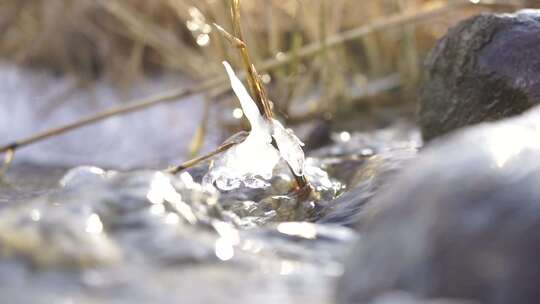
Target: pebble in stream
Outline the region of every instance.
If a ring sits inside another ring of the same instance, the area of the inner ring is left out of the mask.
[[[336,293],[338,303],[379,303],[377,299],[391,293],[401,292],[427,300],[444,298],[494,304],[513,303],[531,304],[539,302],[540,292],[537,285],[540,280],[540,267],[535,263],[540,245],[540,189],[537,185],[540,180],[540,109],[538,107],[518,117],[495,123],[486,123],[459,131],[425,149],[394,181],[386,192],[381,192],[372,200],[368,212],[371,216],[368,223],[359,223],[364,234],[351,255]]]
[[[532,107],[540,102],[540,26],[540,10],[526,10],[513,14],[484,14],[473,17],[460,23],[449,31],[438,43],[426,61],[426,78],[420,96],[420,123],[424,140],[428,141],[458,128],[485,121],[491,121],[519,114]]]

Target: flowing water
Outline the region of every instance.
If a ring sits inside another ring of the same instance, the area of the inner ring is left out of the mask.
[[[420,143],[417,130],[410,125],[399,124],[382,130],[366,133],[336,134],[332,144],[310,153],[305,172],[314,189],[314,195],[300,198],[292,189],[293,180],[284,168],[278,166],[268,188],[243,188],[220,192],[214,187],[200,183],[209,166],[202,165],[174,176],[156,170],[106,170],[112,163],[121,162],[128,167],[133,164],[144,167],[153,165],[160,147],[177,135],[180,140],[168,148],[180,150],[192,133],[163,127],[161,118],[170,116],[170,109],[157,109],[152,113],[124,118],[137,126],[122,131],[133,136],[133,158],[126,160],[127,151],[122,149],[106,152],[114,146],[112,142],[99,147],[97,135],[113,138],[122,127],[114,125],[87,128],[85,135],[90,146],[80,148],[84,153],[75,153],[67,147],[80,141],[75,133],[54,142],[60,147],[39,145],[22,154],[0,186],[0,294],[11,303],[303,303],[332,303],[335,280],[343,273],[343,262],[353,242],[361,236],[344,225],[343,214],[351,215],[357,210],[339,207],[357,204],[358,197],[369,198],[377,189],[375,180],[385,172],[381,167],[401,168],[403,159],[413,156]],[[11,105],[19,117],[3,124],[18,128],[35,113],[21,96],[18,106]],[[166,130],[151,138],[137,135],[139,129],[145,134],[160,127]],[[185,117],[187,109],[197,105],[188,103],[175,110]],[[2,140],[15,135],[4,129]],[[74,163],[101,165],[72,167]],[[210,135],[207,145],[212,146],[214,135]],[[175,158],[165,155],[167,163]],[[67,150],[71,157],[63,157]]]

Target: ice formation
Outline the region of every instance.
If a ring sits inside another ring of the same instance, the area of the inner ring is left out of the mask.
[[[295,174],[300,176],[304,174],[304,165],[305,159],[303,151],[301,147],[304,145],[296,136],[291,129],[285,129],[279,121],[272,119],[273,129],[273,135],[272,135],[275,140],[279,150],[281,156],[291,167]]]
[[[304,154],[302,148],[302,143],[291,130],[285,129],[281,123],[275,119],[267,120],[260,113],[255,103],[242,83],[237,77],[228,62],[224,61],[223,63],[230,80],[232,88],[239,100],[244,113],[251,126],[251,130],[245,141],[233,147],[214,160],[209,171],[205,177],[203,182],[213,184],[222,190],[232,190],[243,185],[252,188],[260,188],[269,186],[268,180],[272,177],[273,169],[281,159],[285,160],[296,175],[303,175],[304,169]],[[277,143],[278,151],[272,144],[272,138]]]

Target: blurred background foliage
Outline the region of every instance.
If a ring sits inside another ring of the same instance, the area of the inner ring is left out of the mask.
[[[61,74],[73,74],[84,83],[100,78],[121,86],[130,86],[139,79],[166,72],[181,73],[198,82],[225,75],[220,62],[227,59],[240,69],[238,54],[216,31],[212,24],[217,23],[227,29],[232,28],[228,0],[4,0],[0,2],[0,58],[23,65],[44,67]],[[330,48],[323,47],[313,56],[300,57],[262,74],[277,113],[290,122],[323,115],[328,118],[340,111],[347,112],[353,106],[374,102],[412,102],[420,79],[423,59],[438,37],[459,20],[481,11],[505,10],[509,7],[531,5],[522,1],[499,1],[501,5],[473,0],[469,5],[450,9],[440,17],[428,20],[419,25],[398,26],[376,32]],[[410,14],[451,4],[456,0],[375,0],[371,1],[351,0],[243,0],[242,5],[242,19],[245,38],[256,66],[268,60],[278,60],[286,52],[292,52],[309,43],[323,42],[346,31],[399,14]]]

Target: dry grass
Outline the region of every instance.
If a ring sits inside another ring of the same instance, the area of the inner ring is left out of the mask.
[[[71,73],[86,81],[102,77],[119,84],[128,84],[138,77],[162,71],[182,72],[199,81],[223,74],[220,62],[225,59],[241,67],[237,54],[210,24],[214,22],[228,29],[232,29],[228,0],[18,0],[0,2],[0,57],[20,64],[46,67],[62,73]],[[404,93],[413,92],[420,75],[420,66],[426,53],[448,26],[478,10],[472,9],[453,13],[446,18],[424,27],[407,26],[369,35],[361,39],[332,48],[324,48],[315,56],[305,59],[299,58],[263,77],[271,82],[270,99],[276,101],[274,110],[286,116],[300,100],[303,109],[319,108],[331,113],[338,107],[353,100],[351,87],[363,87],[371,80],[381,78],[397,72],[406,80],[402,85]],[[250,46],[250,54],[256,65],[264,59],[278,57],[282,52],[294,50],[308,43],[322,41],[332,35],[397,13],[414,11],[456,0],[383,0],[369,1],[347,0],[243,0],[242,5],[242,19],[246,43]]]

